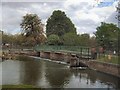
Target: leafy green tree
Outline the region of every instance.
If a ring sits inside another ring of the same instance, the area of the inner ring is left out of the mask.
[[[43,43],[43,41],[41,41],[41,36],[42,38],[45,37],[43,29],[43,25],[40,18],[35,14],[25,14],[27,15],[23,16],[23,19],[21,25],[20,23],[22,30],[23,28],[23,35],[25,35],[27,37],[33,37],[36,44]]]
[[[23,46],[26,41],[26,37],[21,34],[16,34],[12,36],[14,37],[14,44],[17,46],[15,47],[19,46]]]
[[[97,45],[96,38],[97,37],[94,36],[90,37],[89,46],[92,47],[96,47]]]
[[[79,39],[78,36],[74,33],[67,33],[63,36],[64,44],[64,45],[68,45],[73,46],[73,45],[77,46],[79,42],[78,43]]]
[[[13,44],[14,40],[14,39],[13,35],[9,34],[3,33],[2,38],[2,43],[5,44]]]
[[[90,44],[90,38],[89,34],[85,33],[83,35],[82,33],[79,37],[79,41],[81,46],[89,46]]]
[[[69,33],[69,32],[77,34],[76,33],[76,29],[74,25],[70,19],[66,16],[65,12],[59,11],[61,10],[56,10],[56,12],[55,10],[49,18],[48,17],[46,28],[46,32],[47,36],[52,35],[50,34],[55,34],[59,36],[59,37],[64,35],[65,33]]]
[[[60,39],[58,35],[53,34],[49,36],[48,35],[47,42],[49,45],[58,45],[60,41]]]
[[[118,36],[120,32],[120,29],[115,25],[111,23],[110,24],[108,23],[103,22],[100,24],[102,25],[96,28],[97,30],[95,34],[97,42],[99,45],[108,50],[117,50],[118,48]]]

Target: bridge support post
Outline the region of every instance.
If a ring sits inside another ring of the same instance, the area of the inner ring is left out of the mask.
[[[55,60],[55,53],[56,52],[52,51],[50,53],[50,58],[51,60]]]
[[[64,61],[68,63],[70,63],[71,55],[71,53],[65,53],[64,56]]]
[[[44,52],[42,51],[40,51],[40,57],[43,58],[44,58]]]

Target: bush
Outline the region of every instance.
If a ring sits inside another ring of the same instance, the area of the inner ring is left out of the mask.
[[[47,39],[47,44],[50,45],[58,45],[60,41],[59,36],[54,34],[50,35]]]

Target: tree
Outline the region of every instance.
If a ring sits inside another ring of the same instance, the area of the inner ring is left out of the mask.
[[[96,38],[97,37],[94,36],[90,37],[89,46],[92,47],[96,47],[97,45]]]
[[[53,34],[49,36],[48,35],[47,42],[50,46],[51,45],[58,45],[60,40],[58,35]]]
[[[89,46],[90,44],[90,38],[89,34],[85,33],[80,35],[79,36],[79,41],[81,46]]]
[[[120,30],[120,2],[118,2],[118,6],[116,7],[117,9],[118,15],[117,13],[117,18],[116,18],[118,21],[118,26]],[[118,38],[118,50],[120,56],[120,33],[119,31]]]
[[[59,37],[64,35],[64,34],[69,32],[77,34],[76,33],[76,29],[74,25],[70,19],[66,16],[65,12],[63,12],[59,10],[56,11],[55,10],[49,18],[48,17],[46,28],[46,32],[47,36],[52,35],[50,34],[55,34],[59,36]]]
[[[23,46],[27,40],[26,41],[26,37],[21,34],[17,34],[13,35],[14,39],[14,44],[17,46],[15,47],[19,46]]]
[[[13,35],[4,33],[2,35],[2,43],[5,44],[12,44],[14,42],[14,38]]]
[[[21,25],[20,23],[22,30],[23,28],[23,35],[25,35],[27,37],[33,37],[35,42],[36,42],[36,44],[42,43],[44,42],[40,39],[43,39],[43,36],[45,38],[44,32],[43,29],[43,25],[41,21],[41,19],[39,19],[39,17],[35,14],[25,14],[27,15],[23,16],[23,19]]]
[[[118,36],[120,32],[120,29],[115,25],[111,23],[110,24],[108,23],[103,22],[100,24],[102,25],[96,28],[97,30],[95,34],[98,45],[102,46],[104,49],[111,50],[117,50],[118,48]]]
[[[77,35],[73,33],[67,33],[63,36],[64,44],[64,45],[68,45],[72,46],[73,45],[77,46],[78,44],[79,39]]]

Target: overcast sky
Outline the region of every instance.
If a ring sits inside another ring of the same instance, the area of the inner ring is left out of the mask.
[[[46,24],[47,19],[48,19],[54,10],[61,10],[65,12],[67,16],[71,19],[77,29],[77,33],[81,34],[84,33],[94,34],[92,33],[96,31],[96,27],[101,24],[99,23],[104,21],[107,22],[111,22],[117,24],[117,19],[115,19],[116,14],[117,14],[116,10],[115,6],[116,7],[118,1],[116,0],[109,0],[106,2],[108,0],[103,1],[104,0],[85,0],[87,1],[81,0],[64,0],[60,1],[49,0],[49,2],[46,0],[38,1],[40,2],[33,0],[35,1],[31,0],[31,2],[23,2],[9,2],[6,0],[3,2],[2,3],[2,14],[0,14],[2,19],[2,21],[0,18],[0,29],[1,29],[5,32],[13,34],[20,33],[21,30],[20,25],[20,24],[22,20],[22,16],[26,15],[26,13],[33,13],[38,15],[44,24]],[[103,3],[99,3],[102,1]],[[1,8],[0,11],[1,13]]]

